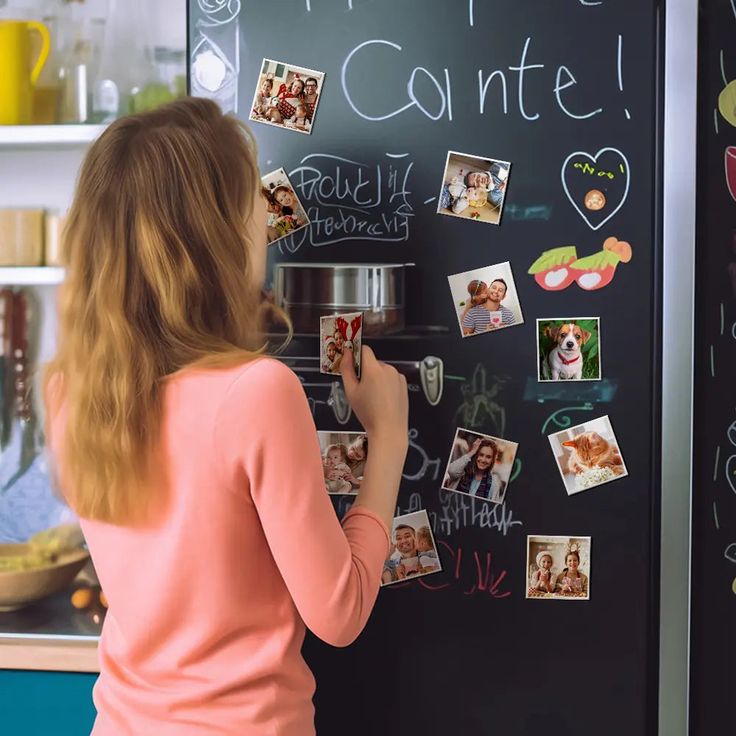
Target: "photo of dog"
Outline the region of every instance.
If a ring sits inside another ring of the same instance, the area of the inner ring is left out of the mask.
[[[608,416],[604,416],[548,436],[568,496],[624,477],[628,475],[626,467]]]
[[[586,318],[537,319],[537,357],[539,381],[594,380],[601,380],[601,354],[600,321],[599,317],[584,317]]]

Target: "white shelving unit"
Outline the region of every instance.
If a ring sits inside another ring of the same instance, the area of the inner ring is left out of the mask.
[[[58,285],[64,280],[64,269],[59,267],[0,267],[0,286],[13,286],[18,285],[27,286]]]
[[[103,125],[34,125],[0,126],[0,148],[51,148],[85,146],[97,138],[106,127]]]

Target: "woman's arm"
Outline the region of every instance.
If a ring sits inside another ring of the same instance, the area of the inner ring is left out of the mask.
[[[374,605],[389,547],[388,530],[382,516],[364,506],[354,505],[340,524],[325,489],[322,461],[316,430],[305,394],[297,376],[278,360],[258,359],[246,366],[233,383],[221,407],[218,426],[218,441],[225,466],[232,466],[233,491],[243,495],[243,503],[254,503],[275,562],[304,622],[318,637],[335,646],[346,646],[354,640],[363,628]],[[382,447],[377,443],[371,449],[371,457],[380,464]],[[386,482],[377,464],[375,482]],[[268,416],[268,426],[257,419]]]

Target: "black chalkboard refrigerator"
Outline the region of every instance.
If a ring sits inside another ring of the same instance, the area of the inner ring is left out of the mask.
[[[342,453],[360,429],[335,378],[322,372],[334,368],[346,340],[363,341],[406,374],[410,385],[410,445],[397,512],[412,528],[387,561],[378,602],[364,634],[349,648],[333,649],[309,637],[303,651],[317,678],[317,730],[320,736],[343,734],[538,734],[644,736],[657,732],[660,382],[660,3],[646,0],[612,2],[492,2],[421,0],[289,0],[251,2],[189,2],[190,85],[193,94],[211,97],[249,124],[257,140],[269,220],[269,286],[293,318],[297,335],[283,356],[302,379],[325,443],[326,482],[340,516],[353,501],[355,458]]]

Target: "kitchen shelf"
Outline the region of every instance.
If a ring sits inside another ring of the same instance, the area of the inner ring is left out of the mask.
[[[32,148],[41,147],[45,148],[83,146],[88,144],[97,138],[107,126],[99,125],[75,124],[77,125],[10,125],[0,126],[0,148]]]
[[[0,267],[0,285],[6,286],[19,285],[53,285],[60,284],[64,278],[64,269],[59,267],[19,267]]]

